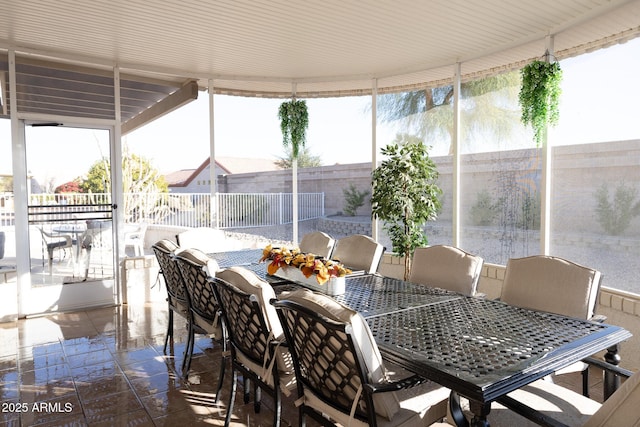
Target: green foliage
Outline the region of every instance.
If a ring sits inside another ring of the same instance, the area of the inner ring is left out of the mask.
[[[470,219],[472,224],[478,226],[486,226],[493,225],[498,217],[501,209],[501,202],[495,202],[487,190],[479,191],[476,196],[477,200],[470,210]]]
[[[7,176],[1,176],[0,179],[0,192],[12,192],[13,190],[13,177]]]
[[[595,191],[595,196],[597,204],[596,209],[596,216],[599,223],[606,232],[611,235],[621,235],[629,226],[633,218],[640,215],[640,201],[635,201],[638,189],[621,184],[617,187],[612,201],[610,201],[609,191],[606,183],[603,183],[599,189]]]
[[[364,205],[365,199],[369,194],[368,190],[359,191],[354,184],[350,184],[349,189],[343,189],[343,194],[345,198],[345,202],[344,211],[346,215],[351,216],[355,216],[358,208]]]
[[[551,63],[537,60],[525,66],[521,71],[521,87],[519,97],[519,101],[522,111],[521,119],[523,124],[532,126],[534,133],[534,139],[539,147],[547,126],[557,124],[559,117],[559,101],[561,90],[562,71],[558,62]]]
[[[306,101],[293,99],[291,101],[283,102],[279,108],[279,116],[283,138],[283,145],[287,147],[291,146],[293,158],[298,158],[300,149],[304,147],[306,142],[306,132],[308,125],[308,114]]]
[[[151,164],[148,160],[138,155],[125,152],[123,159],[123,191],[126,193],[134,193],[153,188],[156,192],[168,192],[168,185],[165,180]],[[108,158],[104,158],[95,162],[90,168],[85,179],[79,184],[82,191],[88,193],[102,193],[109,192],[111,187],[110,168],[110,163]]]
[[[308,147],[304,147],[298,152],[297,162],[298,168],[318,167],[322,166],[322,162],[319,156],[312,155]],[[275,161],[276,166],[282,169],[291,169],[293,164],[293,153],[291,147],[286,147],[286,157],[282,157]]]
[[[122,169],[123,193],[131,193],[133,197],[126,198],[126,204],[124,208],[124,214],[127,221],[136,222],[142,220],[150,221],[163,219],[170,211],[161,201],[161,193],[168,193],[168,185],[165,180],[146,158],[130,153],[126,149],[123,155]],[[95,162],[90,168],[86,178],[80,185],[85,193],[102,193],[109,192],[111,187],[110,172],[110,163],[108,158],[104,158]]]
[[[426,145],[414,136],[403,134],[397,136],[394,142],[381,150],[382,155],[388,157],[372,172],[372,215],[383,221],[384,227],[392,242],[394,253],[400,256],[405,255],[405,279],[409,277],[411,256],[415,248],[426,245],[428,241],[423,229],[427,221],[436,219],[441,206],[440,198],[442,191],[437,184],[439,174],[436,166],[429,156]]]

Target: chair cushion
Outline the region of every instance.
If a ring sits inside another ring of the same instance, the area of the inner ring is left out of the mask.
[[[283,339],[283,330],[275,308],[269,301],[276,298],[275,293],[271,285],[261,279],[253,272],[242,267],[231,267],[218,272],[217,277],[235,286],[241,290],[249,294],[255,295],[262,310],[265,321],[275,339]],[[283,348],[278,350],[276,357],[276,362],[280,371],[284,373],[290,373],[294,372],[292,360],[288,350]],[[254,372],[260,373],[263,367],[261,367]]]
[[[212,253],[227,250],[226,237],[222,230],[205,227],[200,227],[182,232],[177,235],[177,241],[181,248],[196,248],[206,253]]]
[[[623,383],[618,390],[603,403],[601,407],[584,425],[584,427],[597,427],[640,426],[639,408],[640,400],[640,372],[637,372]]]
[[[376,272],[383,254],[384,247],[368,236],[360,235],[353,235],[341,239],[337,242],[332,257],[339,261],[352,270],[363,270],[365,273],[372,274]]]
[[[551,312],[584,319],[588,319],[593,316],[601,276],[600,272],[571,262],[560,258],[547,256],[535,256],[523,258],[512,259],[508,260],[501,296],[501,300],[509,304],[525,308]]]
[[[508,396],[542,413],[570,426],[582,426],[601,407],[599,403],[571,390],[543,379],[536,381],[509,394]],[[494,402],[488,418],[491,425],[496,427],[505,426],[529,426],[533,427],[538,425],[505,407]]]
[[[312,232],[304,235],[299,245],[300,250],[305,253],[311,253],[326,258],[330,257],[334,247],[335,241],[332,237],[325,233],[318,231],[316,232]]]
[[[153,245],[163,250],[164,252],[169,253],[174,253],[181,248],[175,243],[174,242],[167,239],[162,239]]]
[[[470,296],[475,294],[483,263],[482,258],[472,255],[454,247],[441,245],[422,248],[417,248],[414,253],[409,281],[442,288]]]
[[[350,324],[352,328],[355,343],[359,346],[367,368],[371,375],[371,381],[375,383],[386,381],[387,377],[382,358],[368,325],[363,317],[357,312],[325,295],[304,289],[291,292],[284,292],[280,295],[280,299],[293,301],[314,311],[332,320]],[[395,392],[374,394],[374,403],[377,414],[389,420],[400,410],[400,404]]]
[[[192,249],[185,249],[179,252],[180,256],[181,257],[190,261],[197,265],[201,265],[206,273],[214,278],[216,274],[220,269],[217,261],[207,255],[203,252],[199,250],[191,248]]]

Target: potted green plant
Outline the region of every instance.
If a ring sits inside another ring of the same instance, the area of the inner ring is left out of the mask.
[[[392,144],[382,148],[381,154],[388,157],[372,172],[372,216],[381,220],[392,242],[394,255],[404,256],[405,265],[404,280],[408,280],[411,266],[411,258],[415,248],[427,245],[428,240],[423,228],[427,221],[436,219],[441,206],[442,189],[436,184],[439,176],[436,165],[429,156],[427,146],[415,136],[405,135],[398,135]]]
[[[296,100],[295,97],[290,101],[284,102],[279,106],[279,115],[284,147],[291,147],[292,159],[293,213],[293,241],[298,242],[298,220],[297,169],[297,159],[306,142],[306,132],[308,125],[308,113],[306,101],[302,100]]]
[[[300,151],[305,145],[306,141],[306,131],[308,127],[308,112],[305,100],[296,100],[294,97],[291,101],[287,101],[282,103],[279,108],[279,115],[281,131],[283,136],[283,144],[285,148],[291,146],[293,159],[297,159]]]
[[[521,69],[521,87],[519,95],[519,101],[522,111],[521,120],[523,124],[532,126],[536,143],[539,147],[548,125],[555,126],[559,118],[559,99],[561,92],[562,71],[558,62],[535,60]],[[551,55],[546,54],[547,58]]]

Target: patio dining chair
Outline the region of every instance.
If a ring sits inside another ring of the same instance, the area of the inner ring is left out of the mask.
[[[602,278],[601,272],[558,257],[538,255],[522,258],[513,258],[508,261],[501,293],[501,300],[508,304],[524,308],[550,312],[572,317],[602,321],[602,316],[595,316],[595,308]],[[574,372],[582,372],[583,388],[583,395],[588,397],[588,366],[584,363],[580,362],[555,373],[562,374]]]
[[[415,375],[395,380],[385,365],[367,323],[360,314],[337,302],[328,296],[306,290],[299,290],[288,293],[282,293],[278,301],[272,301],[280,318],[293,359],[297,380],[300,425],[304,425],[307,416],[324,426],[368,426],[429,425],[446,417],[446,404],[449,390]]]
[[[220,320],[220,308],[209,282],[219,269],[217,262],[199,250],[191,248],[182,250],[173,258],[177,264],[184,283],[189,304],[188,340],[183,371],[183,376],[187,379],[191,364],[194,350],[196,333],[205,335],[222,346],[222,357],[216,395],[217,401],[221,389],[225,373],[227,346],[226,332]]]
[[[368,236],[362,235],[351,235],[338,240],[332,254],[332,258],[339,261],[347,267],[355,271],[362,270],[366,274],[372,274],[376,273],[384,251],[384,246]]]
[[[443,245],[435,245],[426,247],[416,248],[412,260],[409,281],[449,290],[469,296],[475,296],[484,260],[479,256],[473,255],[453,246]]]
[[[331,258],[336,240],[326,233],[320,231],[316,231],[305,234],[302,238],[299,245],[301,252],[314,254],[327,259]]]
[[[282,394],[289,395],[291,390],[295,388],[295,375],[290,354],[283,342],[284,338],[281,324],[274,307],[268,302],[276,296],[273,288],[254,273],[242,267],[233,267],[217,273],[212,284],[220,305],[230,344],[232,373],[231,389],[225,422],[225,426],[230,425],[235,399],[238,372],[242,375],[245,383],[244,390],[245,404],[249,401],[250,381],[254,386],[254,410],[259,413],[261,404],[261,391],[268,393],[274,401],[274,426],[280,426]]]
[[[159,275],[163,277],[167,293],[168,313],[168,320],[167,331],[165,337],[163,351],[166,354],[168,344],[170,339],[173,340],[174,322],[174,312],[182,317],[188,322],[190,317],[188,296],[178,265],[174,260],[175,255],[181,250],[175,243],[167,239],[163,239],[153,244],[152,248],[160,268]],[[186,359],[186,352],[183,361],[183,370]],[[188,341],[185,347],[189,347]]]
[[[532,427],[540,425],[555,425],[593,427],[616,427],[640,425],[638,414],[638,402],[640,402],[640,372],[635,373],[604,362],[591,359],[598,367],[611,372],[620,377],[627,378],[611,396],[602,403],[598,402],[566,388],[548,381],[540,380],[519,389],[493,403],[488,419],[492,427]],[[459,424],[465,424],[468,420],[457,415]],[[446,421],[453,423],[453,416],[450,411]],[[436,426],[444,426],[450,424],[436,424]]]
[[[42,226],[37,227],[41,234],[42,240],[47,252],[48,266],[49,274],[52,275],[52,270],[54,254],[55,251],[63,251],[66,257],[66,250],[69,249],[70,254],[70,259],[73,260],[73,252],[72,248],[75,242],[71,236],[67,234],[54,234],[45,231]]]
[[[134,251],[134,255],[139,257],[144,255],[144,241],[146,232],[148,225],[145,221],[135,226],[133,226],[129,229],[125,231],[124,236],[124,241],[125,251],[127,247],[132,247]]]

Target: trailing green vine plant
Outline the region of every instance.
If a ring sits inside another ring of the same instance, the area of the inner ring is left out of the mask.
[[[291,145],[293,159],[297,159],[300,151],[305,145],[306,141],[306,132],[308,125],[308,114],[306,101],[302,100],[296,100],[295,98],[290,101],[284,102],[279,106],[279,115],[281,130],[283,137],[283,145],[287,147]]]
[[[559,115],[559,99],[561,92],[562,71],[558,62],[535,60],[521,69],[521,87],[519,95],[519,101],[522,111],[521,121],[526,125],[532,125],[534,136],[537,146],[540,146],[544,133],[548,125],[554,126],[558,123]]]

